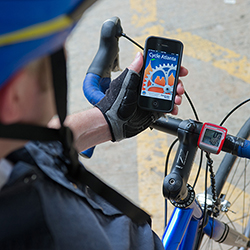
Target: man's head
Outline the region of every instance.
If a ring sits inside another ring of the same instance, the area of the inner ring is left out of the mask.
[[[66,112],[66,67],[63,48],[66,39],[84,11],[97,0],[49,0],[37,1],[15,0],[0,0],[0,106],[0,138],[7,138],[23,140],[43,140],[47,141],[51,136],[57,140],[64,140],[61,132],[49,131],[41,128],[36,125],[45,126],[48,121],[55,113],[54,102],[56,103],[57,112],[62,125]],[[55,95],[55,101],[53,100],[53,91]],[[13,127],[9,125],[19,123]],[[28,124],[32,126],[22,126]]]

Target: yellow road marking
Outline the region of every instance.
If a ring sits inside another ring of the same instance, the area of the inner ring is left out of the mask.
[[[136,26],[137,27],[142,27],[148,23],[153,23],[151,22],[157,21],[157,14],[156,1],[154,0],[130,0],[130,6],[133,11],[134,15],[132,17],[132,24]]]
[[[130,6],[133,14],[132,19],[132,24],[141,29],[141,36],[135,37],[136,41],[143,45],[147,37],[151,35],[161,36],[165,36],[181,40],[184,44],[184,54],[191,57],[208,63],[212,63],[214,67],[224,70],[229,74],[238,78],[250,84],[250,61],[245,57],[219,45],[189,32],[183,32],[179,29],[174,32],[167,32],[162,24],[164,20],[157,20],[157,11],[156,0],[130,0]],[[137,153],[138,175],[138,185],[140,205],[153,215],[153,228],[160,236],[163,231],[164,203],[162,195],[162,186],[164,167],[165,155],[168,149],[168,141],[172,141],[171,137],[160,132],[147,130],[137,137]],[[197,166],[195,166],[191,174],[189,183],[193,183],[196,173]],[[200,177],[200,183],[204,183],[204,174],[202,170]],[[196,188],[202,190],[203,186]]]
[[[212,62],[213,66],[222,70],[224,70],[229,74],[238,78],[250,84],[250,62],[246,56],[242,56],[239,54],[233,51],[223,47],[217,44],[202,38],[189,32],[182,32],[180,29],[173,33],[166,32],[166,35],[181,40],[184,44],[184,54],[186,55],[205,62]]]

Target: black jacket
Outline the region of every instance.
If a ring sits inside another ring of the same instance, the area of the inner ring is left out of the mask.
[[[41,249],[59,249],[72,250],[83,249],[92,250],[101,249],[108,250],[112,249],[117,250],[128,250],[133,249],[144,250],[163,249],[161,242],[157,236],[153,233],[149,225],[139,226],[135,224],[127,217],[85,186],[78,187],[67,179],[64,174],[66,160],[63,155],[61,146],[59,142],[47,143],[30,143],[26,144],[25,148],[13,153],[10,158],[15,164],[9,180],[0,192],[0,250],[8,249],[27,250],[32,249],[36,250]]]

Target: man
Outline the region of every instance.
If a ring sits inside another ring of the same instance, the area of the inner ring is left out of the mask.
[[[68,125],[73,132],[76,149],[80,151],[102,142],[110,140],[120,140],[128,137],[127,129],[116,130],[113,125],[119,120],[117,107],[112,104],[119,98],[123,99],[126,95],[113,95],[117,90],[114,85],[128,84],[136,90],[138,82],[138,73],[141,69],[143,60],[142,55],[138,54],[136,58],[126,71],[116,80],[111,85],[108,93],[97,106],[89,110],[70,116],[64,121],[66,115],[65,104],[65,86],[66,82],[63,46],[64,42],[80,13],[88,7],[95,1],[68,0],[52,1],[48,0],[40,1],[6,1],[0,0],[0,11],[1,22],[0,33],[1,72],[0,81],[0,223],[0,249],[157,249],[162,249],[162,244],[156,235],[152,232],[148,223],[144,218],[145,214],[107,187],[85,170],[78,162],[74,152],[70,132],[64,125]],[[143,116],[147,118],[138,130],[133,130],[134,135],[151,124],[160,115],[148,112]],[[180,105],[184,87],[179,83],[176,99],[176,105]],[[134,115],[142,114],[139,109],[132,113],[124,124],[128,124],[134,129],[133,122]],[[117,198],[128,205],[128,210],[120,211]],[[106,115],[107,105],[113,113],[112,117]],[[59,119],[49,122],[57,112]],[[182,68],[180,75],[187,75],[187,70]],[[127,114],[126,106],[121,103],[118,108],[122,107]],[[109,191],[114,195],[114,199],[109,200]],[[100,187],[108,191],[101,192]],[[135,214],[140,216],[132,216],[135,210]],[[175,106],[174,113],[178,112]],[[81,182],[78,176],[82,177]]]

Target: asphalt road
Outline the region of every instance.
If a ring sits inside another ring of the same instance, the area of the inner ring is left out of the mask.
[[[97,50],[99,41],[99,34],[102,23],[107,19],[113,16],[120,17],[124,31],[128,35],[143,45],[146,38],[150,35],[157,35],[181,40],[184,44],[184,55],[182,64],[189,69],[189,75],[183,79],[184,85],[196,108],[201,121],[217,123],[238,103],[250,97],[250,6],[250,0],[236,0],[229,3],[225,0],[187,0],[183,1],[157,0],[101,0],[96,3],[84,16],[67,43],[70,91],[69,96],[69,112],[73,113],[85,109],[91,108],[81,91],[82,82],[88,67]],[[163,200],[161,192],[163,176],[165,155],[173,137],[154,131],[148,130],[135,138],[116,143],[109,142],[97,147],[92,158],[88,160],[83,159],[84,164],[103,179],[122,192],[153,215],[153,225],[155,230],[161,234],[163,227]],[[131,63],[138,49],[126,39],[120,38],[120,65],[123,69]],[[236,134],[241,125],[250,114],[250,106],[247,105],[230,118],[226,125],[231,134]],[[183,97],[183,103],[180,108],[178,117],[185,118],[194,118],[193,114],[187,101]],[[216,163],[220,160],[220,156],[214,158]]]

